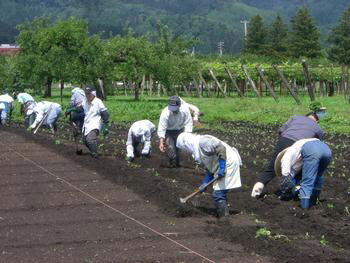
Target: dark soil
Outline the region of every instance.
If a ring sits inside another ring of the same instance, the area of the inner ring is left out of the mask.
[[[35,136],[26,132],[22,127],[14,127],[5,129],[20,135],[28,141],[32,141],[52,150],[86,168],[97,171],[99,176],[117,185],[129,188],[146,200],[158,205],[163,213],[174,218],[190,218],[205,225],[206,237],[230,242],[234,245],[239,244],[244,247],[247,255],[263,255],[276,262],[350,262],[350,176],[349,171],[350,137],[343,135],[326,135],[326,141],[333,151],[333,161],[325,178],[325,184],[320,204],[307,211],[301,210],[295,201],[282,202],[273,194],[278,185],[278,178],[268,184],[266,198],[255,200],[250,195],[258,174],[263,168],[269,157],[277,138],[277,127],[263,126],[241,122],[223,123],[226,132],[215,132],[207,130],[197,130],[203,134],[212,134],[238,149],[244,164],[241,170],[243,186],[229,193],[231,216],[217,221],[214,214],[214,205],[209,192],[193,198],[189,203],[184,205],[179,202],[179,197],[188,196],[201,182],[203,170],[196,168],[188,156],[183,156],[181,169],[167,169],[165,156],[158,151],[157,140],[154,141],[152,156],[150,159],[137,159],[130,165],[125,160],[125,143],[127,135],[127,125],[113,125],[112,131],[108,137],[100,140],[100,158],[95,162],[87,153],[87,149],[83,147],[84,152],[82,156],[75,155],[75,147],[68,126],[61,127],[60,133],[54,137],[42,131]],[[257,236],[257,229],[266,228],[270,234],[266,236]]]

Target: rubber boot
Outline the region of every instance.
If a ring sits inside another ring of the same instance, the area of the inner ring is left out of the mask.
[[[229,210],[227,206],[227,204],[225,200],[221,200],[216,203],[217,215],[220,218],[225,216],[229,216]]]
[[[310,205],[310,199],[308,198],[301,198],[300,201],[300,207],[304,209],[309,209]]]
[[[322,190],[313,190],[312,194],[310,198],[310,206],[316,205],[320,195],[321,191]]]

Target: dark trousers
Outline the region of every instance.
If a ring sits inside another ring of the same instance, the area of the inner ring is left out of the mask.
[[[278,154],[283,150],[288,147],[292,145],[295,141],[292,140],[284,137],[280,137],[276,145],[273,153],[269,162],[262,173],[260,174],[258,178],[258,182],[262,182],[265,186],[267,184],[275,177],[274,164]]]
[[[89,150],[91,155],[94,157],[97,157],[97,139],[99,132],[99,130],[95,129],[91,131],[85,136],[83,136],[83,142]]]
[[[166,152],[170,162],[179,165],[179,150],[176,146],[177,136],[183,132],[183,129],[180,130],[167,130],[166,133],[165,137],[166,147]]]

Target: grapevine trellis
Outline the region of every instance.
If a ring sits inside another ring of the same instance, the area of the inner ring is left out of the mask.
[[[286,63],[278,65],[262,64],[242,64],[239,62],[220,63],[216,62],[209,63],[209,62],[202,63],[201,70],[195,75],[190,83],[182,83],[174,86],[171,90],[167,89],[158,81],[150,76],[144,76],[141,87],[141,94],[154,95],[170,95],[174,93],[203,97],[250,97],[254,96],[259,98],[265,96],[272,96],[277,103],[279,101],[278,96],[291,95],[298,104],[300,104],[299,96],[309,95],[311,101],[315,100],[316,96],[326,96],[341,95],[350,100],[349,67],[345,66],[326,66],[322,65],[310,66],[304,60],[300,63]],[[120,89],[124,95],[128,95],[135,87],[132,83],[125,82]]]

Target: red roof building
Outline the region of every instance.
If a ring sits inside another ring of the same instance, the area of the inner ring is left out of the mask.
[[[7,44],[1,44],[0,47],[0,55],[12,55],[17,54],[21,50],[19,46],[15,45]]]

